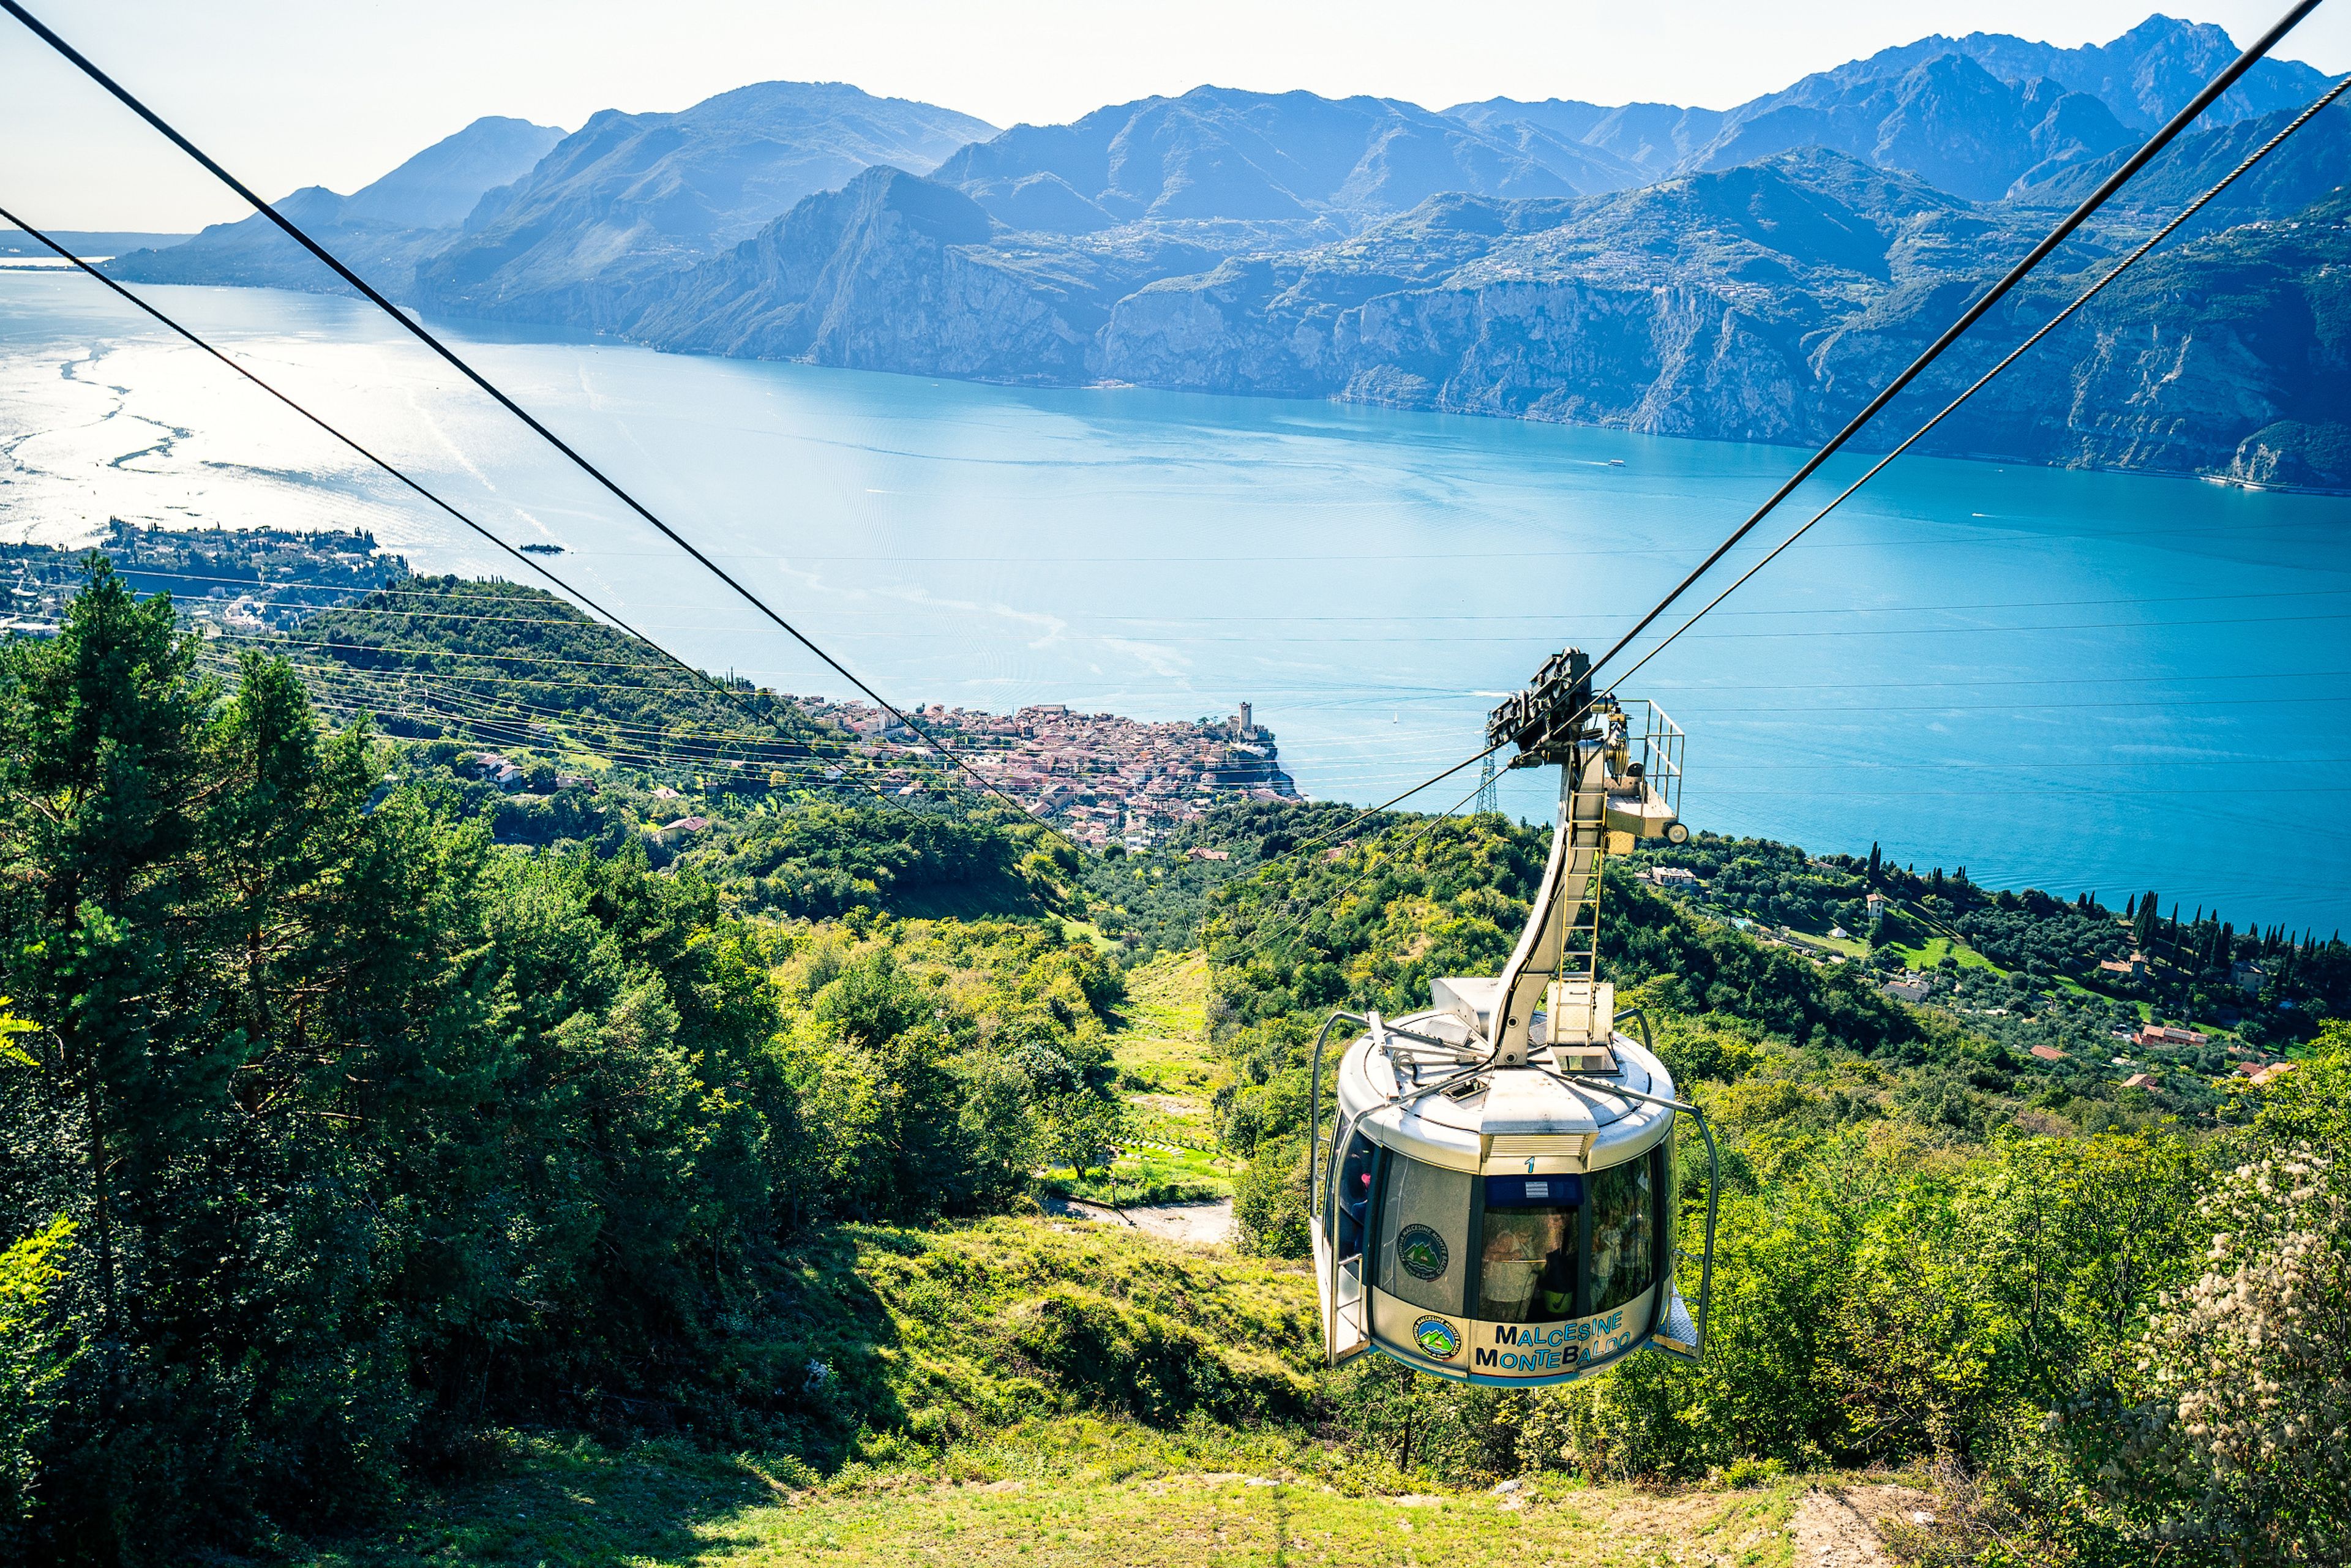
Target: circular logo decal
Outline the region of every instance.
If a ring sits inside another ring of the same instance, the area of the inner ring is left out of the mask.
[[[1444,1239],[1427,1226],[1415,1224],[1405,1228],[1398,1233],[1396,1243],[1398,1258],[1405,1270],[1424,1281],[1435,1281],[1446,1273],[1449,1260],[1448,1248]]]
[[[1424,1316],[1416,1322],[1414,1332],[1415,1343],[1423,1353],[1437,1360],[1449,1360],[1457,1354],[1460,1345],[1460,1337],[1453,1326],[1443,1319],[1433,1316]]]

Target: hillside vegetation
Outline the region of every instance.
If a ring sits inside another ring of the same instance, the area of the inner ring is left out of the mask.
[[[1527,1394],[1433,1383],[1377,1358],[1322,1368],[1301,1249],[1304,1046],[1331,1006],[1416,1007],[1432,975],[1494,969],[1523,917],[1543,833],[1497,817],[1383,819],[1332,844],[1343,807],[1223,810],[1150,855],[1082,856],[937,789],[921,810],[729,777],[655,753],[596,754],[602,708],[552,711],[488,783],[474,742],[322,722],[302,674],[428,658],[495,697],[488,658],[535,682],[611,634],[549,621],[517,591],[512,618],[416,622],[417,643],[355,650],[371,621],[333,612],[228,665],[99,563],[54,638],[0,643],[0,988],[22,1024],[0,1046],[0,1530],[28,1562],[878,1561],[915,1545],[984,1562],[1524,1560],[1786,1562],[1799,1478],[1932,1469],[1937,1525],[1901,1536],[1912,1557],[1948,1563],[2324,1563],[2351,1528],[2334,1390],[2351,1354],[2350,1033],[2337,1021],[2279,1035],[2294,1069],[2263,1084],[2151,1092],[2032,1055],[1952,997],[1914,1008],[1799,936],[1873,884],[2031,1009],[2056,1009],[2069,967],[2122,938],[2171,943],[2154,986],[2203,987],[2237,949],[2171,925],[1749,843],[1700,840],[1701,889],[1666,895],[1612,872],[1603,961],[1721,1138],[1724,1182],[1709,1354],[1701,1366],[1642,1356],[1596,1382]],[[1186,1138],[1235,1195],[1238,1250],[1199,1250],[1039,1207]],[[709,688],[683,683],[635,712],[683,737]],[[2283,983],[2323,1011],[2325,956]],[[1686,1214],[1703,1162],[1683,1148]]]

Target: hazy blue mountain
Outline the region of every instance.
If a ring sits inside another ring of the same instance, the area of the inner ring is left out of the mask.
[[[1143,218],[1075,235],[1010,232],[963,190],[893,170],[872,170],[845,191],[811,198],[748,243],[685,274],[631,329],[656,346],[935,375],[1073,382],[1091,379],[1214,392],[1332,397],[1406,407],[1599,423],[1686,436],[1812,442],[1837,424],[2035,237],[2047,219],[2034,208],[1967,202],[1917,177],[1811,147],[1603,196],[1509,199],[1448,193],[1321,243],[1284,246],[1288,220],[1235,231]],[[2328,454],[2351,447],[2339,390],[2351,327],[2327,283],[2351,257],[2351,230],[2322,205],[2294,224],[2230,231],[2131,279],[1933,441],[1938,451],[2186,472],[2241,469],[2281,482],[2351,484]],[[2082,285],[2061,273],[2022,293],[1911,402],[1946,395]],[[2127,226],[2088,236],[2074,265],[2095,264],[2131,235]]]
[[[1609,154],[1655,178],[1698,169],[1720,169],[1802,146],[1830,146],[1886,167],[1916,172],[1954,192],[1987,200],[2020,184],[2047,183],[2071,166],[2095,162],[2168,118],[2240,51],[2222,28],[2156,16],[2109,43],[2068,49],[2004,35],[1933,36],[1818,73],[1725,111],[1646,103],[1614,109],[1564,99],[1525,103],[1502,98],[1456,106],[1445,113],[1494,137],[1517,122]],[[2329,79],[2307,64],[2273,59],[2260,62],[2206,117],[2211,126],[2304,106]]]
[[[842,190],[810,197],[752,239],[653,288],[629,327],[630,335],[667,349],[971,377],[996,381],[1064,383],[1087,379],[1095,337],[1119,299],[1153,279],[1201,272],[1237,251],[1308,246],[1343,232],[1323,221],[1167,220],[1138,222],[1074,235],[1034,230],[1009,231],[961,189],[879,166],[860,175]]]
[[[1443,112],[1495,135],[1507,134],[1506,126],[1531,124],[1562,139],[1606,153],[1651,179],[1664,177],[1685,166],[1697,151],[1717,136],[1727,116],[1723,111],[1656,103],[1638,103],[1611,108],[1565,99],[1529,102],[1499,98],[1457,106]]]
[[[1813,86],[1776,96],[1770,109],[1734,111],[1716,136],[1685,160],[1685,168],[1721,170],[1801,147],[1825,147],[1846,152],[1879,166],[1911,172],[1945,190],[1978,200],[1996,199],[2021,183],[2032,183],[2138,141],[2097,97],[2067,89],[2046,78],[2005,83],[1965,55],[1945,54],[1928,58],[1898,75],[1834,83],[1827,77],[1806,78]]]
[[[1554,99],[1537,101],[1525,101],[1499,97],[1479,102],[1457,104],[1442,112],[1480,130],[1493,123],[1531,123],[1566,140],[1583,141],[1600,121],[1616,111],[1605,106],[1573,99]],[[1686,111],[1665,105],[1676,115]]]
[[[1559,176],[1571,191],[1583,194],[1596,194],[1645,183],[1655,177],[1648,170],[1601,146],[1580,141],[1524,120],[1493,126],[1487,133],[1490,141],[1511,148]]]
[[[1718,134],[1727,116],[1721,111],[1702,108],[1681,109],[1656,103],[1635,103],[1619,107],[1603,118],[1584,138],[1591,145],[1611,152],[1659,178],[1684,166],[1698,149]]]
[[[1610,424],[1658,434],[1806,442],[1823,438],[1932,339],[2045,225],[2045,214],[1960,202],[1920,181],[1822,150],[1578,203],[1504,203],[1443,197],[1336,246],[1227,263],[1207,276],[1161,280],[1118,302],[1094,362],[1102,377],[1144,384],[1324,396],[1410,407]],[[2151,259],[1928,441],[1928,451],[2350,486],[2351,308],[2336,281],[2351,263],[2351,200],[2337,193],[2288,221],[2241,226]],[[2060,269],[2019,293],[1896,410],[1895,426],[1948,398],[2078,290],[2087,277]],[[2126,229],[2068,253],[2075,266],[2100,266]]]
[[[450,242],[465,214],[489,192],[524,175],[565,132],[506,117],[485,117],[420,152],[348,198],[319,186],[304,187],[274,204],[375,286],[404,297],[419,260]],[[257,214],[233,223],[213,225],[169,249],[146,249],[119,256],[107,270],[124,280],[342,290],[331,273]]]
[[[359,191],[342,204],[340,222],[381,224],[402,228],[443,228],[460,225],[486,193],[523,177],[565,134],[561,130],[507,117],[486,117],[406,161],[394,171]]]
[[[1805,351],[1809,339],[1866,305],[1961,230],[1971,259],[1998,234],[1966,204],[1914,178],[1812,150],[1721,173],[1684,177],[1604,197],[1563,204],[1442,196],[1346,242],[1290,256],[1236,260],[1204,277],[1165,280],[1120,301],[1103,335],[1101,373],[1145,384],[1332,395],[1396,405],[1622,425],[1658,433],[1787,441],[1808,433],[1813,391]],[[1209,337],[1228,340],[1215,354],[1199,351]]]
[[[137,249],[160,249],[183,242],[191,235],[140,231],[99,231],[61,230],[47,232],[76,255],[85,257],[109,256]],[[0,227],[0,256],[47,256],[54,254],[19,231]]]
[[[1029,383],[1114,382],[1221,392],[1313,396],[1722,438],[1813,441],[1833,428],[2108,169],[2235,47],[2220,30],[2155,17],[2109,44],[2065,50],[1997,35],[1929,38],[1816,74],[1733,110],[1491,99],[1435,114],[1403,102],[1210,88],[1104,108],[1067,125],[992,129],[951,111],[830,85],[764,83],[670,114],[601,113],[507,181],[484,183],[527,152],[528,126],[486,120],[353,197],[300,191],[287,204],[402,299],[445,310],[614,330],[664,349]],[[2351,486],[2340,288],[2351,251],[2339,189],[2351,175],[2351,109],[2335,109],[2160,256],[1931,439],[1932,450]],[[1915,395],[1946,396],[2174,206],[2220,176],[2320,89],[2316,71],[2284,62],[2260,68]],[[316,286],[318,269],[248,223],[115,264],[130,277]]]
[[[2017,83],[2042,78],[2099,98],[2122,123],[2150,131],[2190,100],[2216,73],[2241,51],[2223,28],[2156,15],[2107,44],[2065,48],[2006,35],[1977,33],[1956,38],[1937,35],[1888,49],[1826,74],[1857,80],[1897,75],[1940,55],[1958,54],[1972,59],[2001,79]],[[2307,105],[2331,78],[2307,64],[2272,57],[2257,63],[2210,112],[2208,123],[2216,124]]]
[[[469,314],[600,325],[608,322],[632,287],[747,239],[809,194],[839,187],[875,163],[924,171],[993,128],[976,119],[929,104],[873,97],[846,84],[770,82],[726,92],[675,113],[601,112],[554,148],[523,178],[486,200],[465,224],[466,233],[422,269],[417,287],[421,302]]]
[[[764,358],[803,358],[852,367],[892,368],[920,361],[944,373],[1002,379],[1074,379],[1082,375],[1090,335],[1102,308],[1067,312],[1033,274],[985,250],[997,225],[982,207],[959,190],[885,166],[862,172],[841,190],[807,197],[787,215],[726,256],[699,267],[635,324],[637,334],[671,347]]]
[[[1635,176],[1612,157],[1546,137],[1497,139],[1460,121],[1407,104],[1369,97],[1332,100],[1304,92],[1267,94],[1205,86],[1176,98],[1153,98],[1099,110],[1066,126],[1022,125],[962,150],[937,169],[936,180],[957,187],[1009,227],[1077,235],[1140,220],[1353,221],[1409,208],[1435,193],[1455,190],[1512,196],[1568,195],[1621,186]]]
[[[2287,216],[2351,182],[2351,104],[2338,99],[2258,166],[2241,177],[2196,220],[2197,232],[2252,218]],[[2131,181],[2115,198],[2115,210],[2168,214],[2210,188],[2300,113],[2300,109],[2282,109],[2269,114],[2187,134]],[[2070,209],[2089,194],[2126,155],[2118,152],[2019,189],[2017,201]]]

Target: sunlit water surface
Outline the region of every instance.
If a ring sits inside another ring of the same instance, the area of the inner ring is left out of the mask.
[[[1330,405],[1109,390],[1037,391],[653,353],[624,345],[453,326],[487,372],[892,699],[1007,710],[1042,700],[1153,718],[1205,716],[1250,699],[1304,789],[1318,797],[1375,800],[1476,749],[1483,711],[1561,644],[1604,647],[1800,461],[1795,450]],[[2351,502],[2163,479],[1923,459],[1901,462],[1625,688],[1658,700],[1690,732],[1687,817],[1701,826],[1947,867],[1964,863],[1979,882],[2122,897],[2148,884],[2244,922],[2342,923],[2351,799]],[[74,275],[0,273],[0,538],[89,538],[112,516],[172,524],[366,527],[423,569],[520,576],[508,560],[253,390]],[[831,674],[383,320],[350,300],[266,291],[164,288],[154,298],[515,542],[559,542],[554,569],[691,660],[790,691],[849,695]],[[1523,774],[1502,780],[1507,809],[1547,817],[1547,785]],[[1413,802],[1445,808],[1475,787],[1474,770]],[[1801,514],[1792,507],[1728,564],[1742,565]]]

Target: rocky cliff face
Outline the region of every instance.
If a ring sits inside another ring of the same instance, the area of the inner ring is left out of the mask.
[[[638,307],[637,289],[752,235],[812,193],[839,187],[870,166],[884,163],[926,171],[968,140],[993,133],[985,122],[933,105],[872,97],[845,84],[769,82],[726,92],[675,114],[600,113],[469,216],[464,235],[419,267],[414,295],[422,305],[465,314],[608,328],[619,326]]]
[[[2335,195],[2289,218],[2243,225],[2149,258],[1929,439],[1932,451],[2161,472],[2210,474],[2264,483],[2351,488],[2351,197]],[[2090,273],[2032,285],[1986,325],[1991,329],[1928,379],[1917,401],[1949,398],[2070,298]],[[1837,335],[1814,350],[1823,375],[1855,388],[1888,375],[1922,343],[1945,308],[1913,310],[1888,333]]]
[[[1605,424],[1660,434],[1802,442],[1823,437],[1922,347],[2039,231],[2039,214],[1975,204],[1844,155],[1812,150],[1598,198],[1541,201],[1444,196],[1341,239],[1218,257],[1231,233],[1179,239],[1145,222],[1076,235],[1008,235],[964,193],[894,171],[873,171],[839,194],[813,199],[730,256],[700,267],[632,330],[663,347],[1010,381],[1102,380],[1203,392],[1330,397],[1403,407]],[[2339,484],[2326,431],[2341,423],[2351,239],[2340,197],[2288,221],[2241,226],[2147,264],[1929,441],[1933,451],[2172,472],[2266,472],[2273,482]],[[1950,396],[2087,280],[2058,274],[2023,292],[1911,401]]]
[[[977,204],[956,190],[892,169],[876,167],[836,192],[806,199],[784,218],[725,257],[695,270],[638,320],[634,332],[666,347],[758,358],[810,360],[835,365],[1001,380],[1069,381],[1082,377],[1093,315],[1078,300],[987,252],[991,220]]]
[[[565,134],[559,129],[504,117],[486,117],[419,153],[349,197],[314,185],[277,202],[277,208],[381,288],[402,298],[413,291],[416,267],[456,239],[460,222],[488,193],[523,176]],[[281,287],[303,291],[349,291],[326,267],[258,214],[233,223],[212,225],[184,242],[162,250],[141,250],[118,257],[107,269],[126,281]]]

